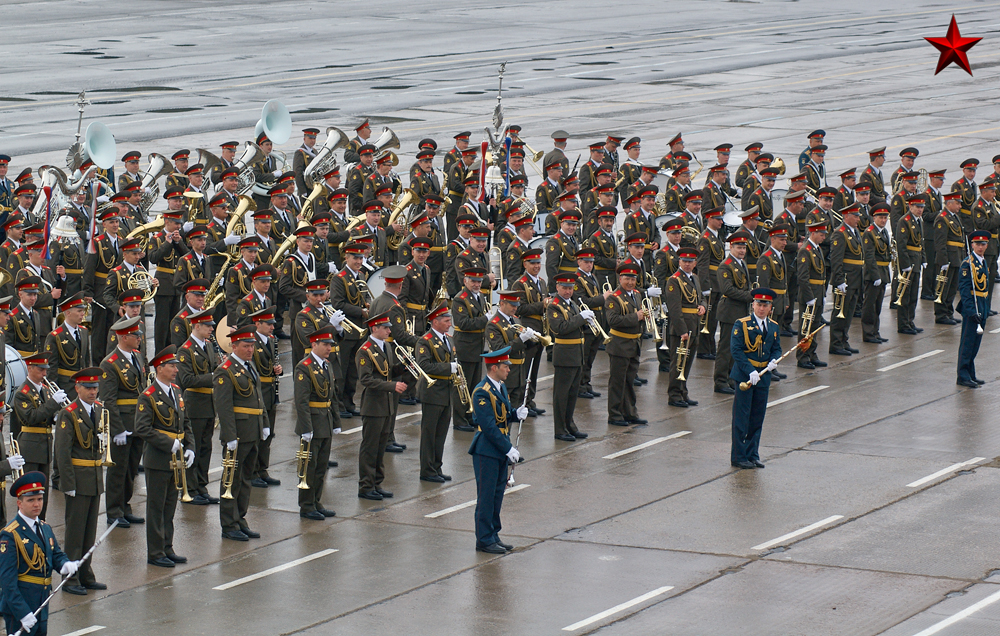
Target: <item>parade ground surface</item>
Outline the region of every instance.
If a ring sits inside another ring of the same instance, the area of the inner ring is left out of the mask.
[[[593,374],[598,399],[580,400],[575,421],[590,438],[570,444],[552,439],[552,365],[542,362],[538,404],[550,412],[523,425],[520,465],[503,505],[503,538],[518,548],[502,558],[474,551],[474,487],[469,432],[450,435],[443,467],[455,480],[442,486],[418,481],[419,407],[400,407],[395,434],[409,449],[386,457],[388,500],[376,503],[356,498],[361,418],[344,420],[323,502],[338,514],[327,523],[301,519],[297,511],[291,377],[282,380],[272,472],[282,485],[253,491],[248,522],[263,538],[246,543],[223,541],[216,507],[178,505],[175,549],[190,562],[168,572],[146,565],[144,528],[117,529],[95,555],[95,570],[109,590],[84,597],[56,596],[49,626],[51,634],[543,634],[714,635],[995,634],[1000,628],[1000,425],[1000,319],[988,323],[976,367],[987,385],[976,392],[955,385],[959,326],[935,325],[931,302],[919,301],[916,336],[898,335],[887,296],[880,345],[862,343],[859,320],[852,327],[853,358],[827,356],[828,335],[820,335],[819,354],[831,366],[811,372],[783,362],[788,379],[772,386],[761,448],[766,470],[735,470],[729,461],[731,397],[712,392],[712,362],[696,359],[689,386],[697,408],[670,409],[651,340],[644,340],[637,409],[649,426],[625,428],[607,426],[607,356],[600,352]],[[708,167],[718,143],[733,143],[732,172],[753,140],[793,167],[811,129],[826,129],[830,183],[846,168],[866,165],[868,149],[887,146],[886,182],[903,146],[919,147],[918,168],[947,168],[946,188],[959,177],[959,161],[977,156],[985,178],[1000,147],[998,2],[595,2],[165,2],[54,2],[5,2],[0,150],[13,156],[12,175],[26,165],[63,164],[77,124],[76,93],[85,88],[93,102],[83,119],[108,124],[121,151],[171,152],[250,138],[263,102],[278,97],[292,112],[295,134],[281,149],[291,157],[300,127],[335,125],[349,132],[364,117],[399,134],[404,177],[419,139],[433,136],[444,151],[457,131],[471,130],[476,144],[496,105],[496,67],[506,60],[504,111],[534,149],[549,150],[553,129],[569,131],[569,161],[610,132],[642,137],[642,160],[655,164],[676,132]],[[953,12],[964,36],[985,37],[970,53],[974,78],[953,66],[934,76],[938,52],[922,38],[944,36]],[[62,540],[63,495],[55,492],[48,516]],[[221,471],[217,447],[211,475],[216,489]],[[292,369],[286,340],[281,364]],[[529,167],[531,193],[540,181]]]

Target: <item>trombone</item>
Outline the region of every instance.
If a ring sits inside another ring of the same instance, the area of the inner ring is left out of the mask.
[[[690,343],[692,339],[692,332],[688,332],[686,339],[682,339],[678,346],[675,354],[677,363],[676,363],[678,374],[677,379],[680,381],[686,381],[686,369],[687,361],[690,355]]]
[[[436,380],[428,376],[419,366],[407,348],[402,346],[397,346],[394,350],[406,369],[412,374],[414,378],[418,380],[422,379],[426,382],[426,386],[430,387],[434,385]]]
[[[221,486],[225,489],[220,498],[229,499],[233,499],[232,490],[232,486],[234,482],[238,463],[236,457],[237,449],[230,450],[226,448],[223,453],[222,464]]]
[[[183,444],[171,457],[170,462],[171,471],[173,470],[175,486],[180,496],[181,502],[189,502],[193,499],[188,492],[186,474],[186,464],[183,454]]]
[[[587,319],[587,322],[594,336],[601,338],[605,345],[611,341],[611,337],[607,334],[596,318]],[[580,309],[585,310],[590,309],[582,300],[579,300]]]
[[[299,480],[297,488],[303,490],[310,489],[307,481],[309,460],[311,459],[311,438],[308,442],[300,438],[300,445],[298,451],[295,452],[297,476]]]
[[[833,294],[833,307],[834,311],[838,312],[835,317],[839,319],[845,319],[844,309],[846,302],[846,293],[834,287]]]

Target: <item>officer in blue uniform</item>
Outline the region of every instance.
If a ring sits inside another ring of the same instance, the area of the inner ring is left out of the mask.
[[[18,511],[13,520],[0,531],[0,585],[2,589],[2,601],[0,607],[5,623],[7,634],[12,634],[22,627],[26,636],[45,636],[47,632],[48,607],[43,608],[37,617],[33,614],[50,594],[53,571],[59,571],[63,577],[72,577],[79,568],[79,561],[71,561],[61,549],[50,526],[38,517],[43,508],[46,477],[42,472],[32,471],[14,481],[10,488],[10,495],[16,499]]]
[[[733,466],[746,469],[765,468],[760,460],[758,450],[763,421],[765,416],[772,371],[776,368],[781,352],[778,323],[768,318],[775,295],[771,289],[758,288],[753,291],[752,314],[740,319],[734,325],[730,343],[733,365],[729,376],[739,385],[733,404],[731,462]],[[745,384],[750,385],[743,391]]]
[[[501,542],[499,538],[501,505],[507,480],[507,462],[516,463],[520,458],[520,453],[510,442],[510,426],[512,416],[523,422],[527,416],[527,407],[523,406],[514,411],[510,403],[505,383],[510,368],[509,347],[482,354],[486,367],[486,377],[476,385],[472,395],[474,410],[473,418],[477,428],[469,452],[473,457],[473,464],[477,485],[477,502],[475,512],[476,538],[476,550],[492,554],[503,554],[513,549],[512,545]]]
[[[958,282],[960,297],[959,307],[963,318],[958,358],[958,373],[957,384],[975,389],[986,383],[976,377],[974,361],[980,347],[986,319],[988,315],[989,269],[984,256],[990,240],[990,232],[980,230],[970,233],[970,241],[972,252],[961,264]]]

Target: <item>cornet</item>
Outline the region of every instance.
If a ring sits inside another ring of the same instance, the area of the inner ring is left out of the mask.
[[[676,356],[678,375],[677,379],[680,381],[686,381],[686,369],[687,361],[690,355],[690,344],[692,337],[692,332],[689,332],[686,340],[682,340],[678,345],[675,356]]]
[[[711,293],[706,298],[706,309],[705,313],[701,316],[701,327],[700,334],[710,334],[709,327],[708,329],[709,321],[709,315],[712,307],[711,300]]]
[[[552,345],[552,339],[544,334],[539,334],[532,336],[531,340],[545,347],[548,347]],[[522,325],[518,323],[512,323],[511,326],[515,331],[519,335],[524,332],[526,328]]]
[[[816,304],[814,303],[810,305],[807,305],[805,309],[802,313],[802,326],[800,329],[800,333],[804,333],[808,334],[812,331],[812,327],[815,316]]]
[[[300,438],[300,445],[298,450],[295,454],[297,474],[299,481],[297,488],[304,490],[310,488],[307,482],[309,461],[311,457],[311,438],[308,442]]]
[[[587,322],[594,336],[602,339],[603,344],[607,344],[611,341],[611,337],[607,334],[596,318],[587,319]],[[581,300],[579,300],[580,310],[586,310],[591,309]]]
[[[50,398],[55,393],[62,390],[61,388],[46,378],[45,377],[44,382],[46,387],[50,392]],[[61,408],[65,408],[70,405],[72,402],[68,397],[60,403]]]
[[[232,488],[236,474],[236,470],[238,463],[236,457],[237,449],[229,450],[227,447],[223,454],[222,463],[221,487],[225,489],[220,498],[229,499],[233,499]]]
[[[912,269],[909,271],[901,271],[898,276],[897,297],[893,303],[896,306],[901,306],[904,297],[909,286],[912,273]]]
[[[470,393],[469,392],[465,374],[460,364],[454,377],[453,383],[458,392],[460,402],[468,407],[467,413],[473,413],[474,410]]]
[[[935,303],[940,304],[944,303],[943,295],[946,291],[948,276],[948,270],[946,269],[939,271],[939,273],[935,279],[936,282]]]

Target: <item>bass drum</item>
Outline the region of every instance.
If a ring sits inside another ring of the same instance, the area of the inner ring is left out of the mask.
[[[536,235],[544,235],[546,231],[545,227],[546,223],[546,220],[550,213],[548,212],[541,212],[535,215],[534,222],[534,226]]]
[[[735,208],[732,204],[727,202],[726,209],[723,218],[723,222],[725,230],[725,237],[737,230],[742,226],[742,220],[740,217],[740,211]]]
[[[375,269],[367,278],[367,285],[372,295],[372,299],[378,298],[385,289],[386,285],[383,272],[385,268],[384,267]]]
[[[771,191],[773,218],[780,216],[784,210],[784,198],[788,193],[788,189],[778,189],[776,188]]]
[[[10,345],[6,345],[5,355],[6,367],[6,404],[10,404],[14,393],[19,390],[21,386],[27,379],[27,366],[19,353]]]

